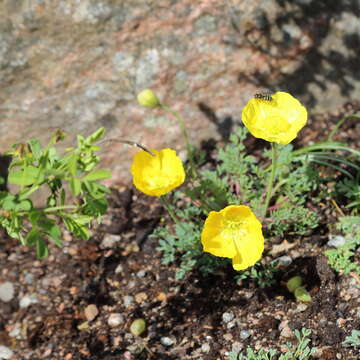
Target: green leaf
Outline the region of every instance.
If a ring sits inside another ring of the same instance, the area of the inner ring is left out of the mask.
[[[88,230],[86,226],[83,225],[79,222],[75,220],[73,216],[72,217],[68,216],[70,217],[63,218],[65,226],[66,226],[69,231],[73,233],[78,237],[84,240],[88,240],[90,236],[89,230]],[[88,217],[86,218],[91,218],[92,220],[92,217]]]
[[[55,223],[48,232],[48,234],[50,238],[58,247],[62,247],[63,245],[62,241],[61,240],[61,231],[59,227]]]
[[[61,231],[59,227],[56,225],[54,221],[50,219],[45,216],[42,216],[42,217],[38,219],[38,226],[42,228],[43,232],[47,234],[50,238],[58,247],[62,247],[61,235]]]
[[[89,181],[91,182],[108,178],[110,178],[112,175],[110,171],[104,169],[101,169],[93,171],[85,176],[82,180],[85,181]]]
[[[28,142],[28,143],[30,146],[34,159],[39,159],[42,153],[41,149],[41,145],[39,141],[35,139],[33,139]]]
[[[35,245],[35,244],[41,237],[41,231],[37,228],[33,228],[26,236],[25,240],[25,244],[31,246]]]
[[[71,178],[70,181],[70,187],[72,192],[74,196],[78,196],[80,194],[81,190],[81,181],[77,178]]]
[[[40,169],[30,165],[31,166],[28,166],[23,169],[12,171],[10,171],[9,175],[8,180],[10,183],[22,186],[29,186],[33,184],[38,181],[39,182],[41,181],[40,177],[41,173]]]
[[[78,154],[75,153],[71,155],[67,161],[67,167],[69,171],[72,175],[75,175],[77,170],[77,166],[78,158],[79,158]]]
[[[100,199],[104,197],[105,195],[110,193],[110,190],[105,186],[104,185],[91,182],[84,181],[83,184],[85,185],[87,192],[88,190],[89,195],[95,199]]]
[[[105,128],[103,127],[101,127],[92,134],[85,140],[90,143],[91,143],[95,142],[101,138],[105,133]]]
[[[26,199],[20,202],[16,203],[15,204],[14,210],[17,211],[21,212],[23,211],[27,212],[31,210],[33,207],[33,205],[31,201],[32,200]]]
[[[42,215],[42,212],[36,209],[31,209],[33,210],[29,212],[29,218],[32,225],[33,226],[37,226],[39,219]]]
[[[40,237],[37,239],[36,246],[36,250],[37,256],[39,259],[43,259],[47,257],[48,255],[48,250],[46,245],[42,237]]]
[[[14,209],[16,205],[15,196],[9,193],[3,192],[1,195],[0,203],[3,210],[14,210]]]
[[[92,200],[88,200],[84,208],[84,213],[88,215],[98,216],[101,215],[105,214],[106,210],[107,210],[108,202],[104,199],[96,199]]]

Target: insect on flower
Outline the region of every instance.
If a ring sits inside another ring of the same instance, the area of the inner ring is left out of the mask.
[[[254,95],[255,100],[256,99],[268,101],[273,101],[273,99],[270,93],[258,93]]]
[[[270,142],[274,142],[282,145],[286,145],[296,138],[297,134],[307,122],[307,112],[305,107],[298,100],[288,93],[284,92],[277,92],[271,95],[265,94],[256,94],[254,98],[250,99],[242,111],[242,121],[252,135]]]

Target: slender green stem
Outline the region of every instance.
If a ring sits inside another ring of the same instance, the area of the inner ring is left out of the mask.
[[[73,210],[77,208],[78,208],[78,206],[72,205],[61,205],[63,206],[58,206],[44,209],[45,214],[46,213],[55,212],[61,210],[68,210],[72,209]]]
[[[179,221],[171,207],[168,201],[168,200],[165,195],[163,195],[159,197],[159,199],[161,203],[167,211],[174,222],[175,224],[179,224]]]
[[[194,178],[198,177],[198,174],[193,157],[193,150],[188,134],[185,123],[182,117],[177,112],[173,110],[169,107],[165,105],[161,104],[160,106],[161,108],[174,116],[178,122],[185,140],[187,149],[187,153],[190,164],[191,172],[191,176]]]
[[[278,156],[278,146],[276,143],[272,143],[272,163],[271,172],[268,179],[267,191],[265,201],[261,218],[262,218],[262,222],[264,220],[268,209],[272,194],[273,190],[273,186],[276,175],[277,162]]]

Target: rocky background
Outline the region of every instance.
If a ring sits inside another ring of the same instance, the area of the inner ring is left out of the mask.
[[[170,146],[182,151],[185,147],[176,121],[162,112],[140,108],[136,102],[136,94],[142,89],[152,87],[164,102],[183,114],[195,143],[211,138],[226,140],[233,125],[239,122],[242,107],[253,94],[265,90],[281,90],[288,91],[299,97],[311,114],[336,111],[345,103],[360,100],[360,2],[356,0],[196,0],[1,0],[0,8],[0,152],[5,151],[14,143],[37,137],[44,143],[49,139],[50,132],[59,127],[69,133],[68,142],[74,141],[76,134],[88,135],[100,126],[106,126],[109,137],[120,137],[134,140],[155,148]],[[133,150],[120,144],[108,143],[103,150],[103,165],[113,170],[112,185],[127,183],[129,179],[129,166]]]

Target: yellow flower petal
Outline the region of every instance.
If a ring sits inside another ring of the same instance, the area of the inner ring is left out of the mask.
[[[298,100],[288,93],[284,92],[277,92],[272,96],[272,101],[253,98],[247,103],[242,112],[242,121],[251,134],[257,138],[261,138],[267,141],[278,143],[284,145],[290,143],[307,122],[307,113],[306,109]]]
[[[144,151],[139,152],[135,154],[131,168],[131,172],[133,177],[133,182],[136,188],[147,195],[159,197],[169,192],[183,183],[185,179],[185,173],[181,159],[176,155],[176,151],[169,149],[164,149],[160,151],[151,149],[155,156],[152,155]]]
[[[264,248],[264,240],[261,229],[262,227],[260,223],[249,207],[241,205],[230,205],[218,212],[212,211],[209,215],[205,222],[201,237],[201,241],[203,246],[203,250],[216,256],[232,258],[234,269],[241,270],[253,265],[260,259]]]

